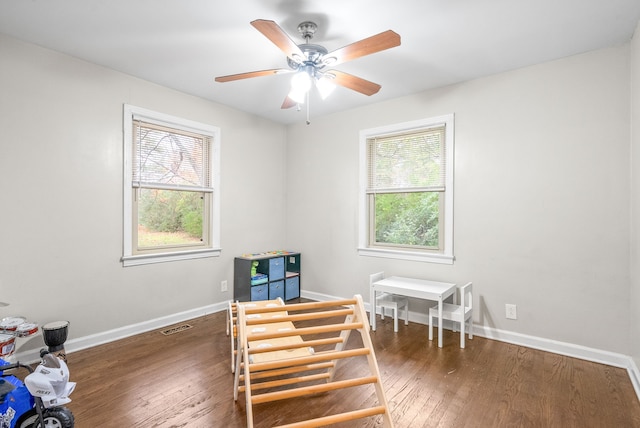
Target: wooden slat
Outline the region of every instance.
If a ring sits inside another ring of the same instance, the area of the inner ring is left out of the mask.
[[[292,336],[300,336],[325,333],[336,332],[348,330],[360,329],[364,327],[362,322],[350,323],[334,324],[319,326],[299,328],[290,330],[270,333],[255,333],[247,335],[247,341],[251,342],[253,341]]]
[[[265,362],[249,364],[250,372],[255,370],[259,371],[275,369],[290,366],[315,363],[323,361],[348,358],[356,356],[368,355],[370,350],[363,348],[358,348],[344,351],[320,353],[304,357],[293,358],[285,360],[277,360],[269,362]]]
[[[259,404],[274,401],[292,398],[329,391],[370,384],[377,383],[378,379],[374,376],[369,376],[367,377],[357,378],[332,382],[324,384],[315,385],[268,393],[252,396],[251,400],[252,404]]]
[[[321,339],[304,341],[299,343],[286,344],[281,346],[273,346],[269,348],[249,348],[249,354],[251,355],[261,353],[277,351],[289,349],[293,349],[297,348],[318,346],[341,343],[343,340],[339,337],[335,337],[333,338]]]
[[[276,339],[264,338],[250,341],[248,350],[254,363],[266,362],[274,360],[308,356],[312,351],[304,345],[304,341],[300,336],[292,334],[288,334]],[[290,322],[279,322],[274,324],[254,326],[253,330],[260,329],[266,329],[266,333],[276,333],[280,331],[295,332],[295,326]],[[265,351],[263,352],[252,352],[256,350]],[[264,334],[262,333],[253,333],[256,334]]]
[[[325,372],[311,375],[301,376],[294,377],[270,381],[258,382],[252,383],[252,390],[254,391],[262,389],[277,387],[299,383],[308,382],[326,379],[330,378],[330,374]],[[244,385],[239,388],[240,393],[244,391]]]
[[[273,318],[254,318],[245,320],[247,325],[262,324],[274,322],[292,322],[322,319],[334,317],[351,315],[354,313],[352,309],[336,309],[338,310],[313,312],[297,314],[291,314]]]
[[[273,428],[301,428],[318,427],[353,420],[361,419],[386,413],[383,405],[370,408],[341,413],[294,423],[283,425],[279,425]]]
[[[348,299],[346,300],[340,300],[320,302],[311,302],[305,303],[289,304],[279,307],[267,307],[261,308],[251,307],[245,308],[245,312],[248,316],[250,314],[276,312],[283,309],[291,312],[298,311],[302,311],[320,309],[330,307],[357,305],[357,299]]]
[[[297,366],[289,367],[281,369],[276,369],[258,372],[251,372],[250,375],[252,380],[257,379],[261,379],[303,372],[308,371],[321,370],[331,368],[335,366],[335,364],[332,360],[332,362],[327,362],[312,364]],[[244,381],[244,375],[240,375],[240,379]]]

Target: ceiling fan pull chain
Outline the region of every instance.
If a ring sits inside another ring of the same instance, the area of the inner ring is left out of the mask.
[[[308,91],[306,95],[307,99],[306,105],[307,109],[306,108],[307,112],[306,124],[308,125],[312,122],[310,122],[310,91]]]

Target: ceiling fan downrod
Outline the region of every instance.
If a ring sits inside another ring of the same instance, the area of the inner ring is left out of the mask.
[[[306,41],[307,45],[313,37],[317,29],[317,25],[311,21],[304,21],[297,26],[298,30],[301,36]]]

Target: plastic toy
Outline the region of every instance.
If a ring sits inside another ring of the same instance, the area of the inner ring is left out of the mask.
[[[0,428],[74,428],[74,417],[71,411],[63,406],[71,401],[69,397],[75,387],[75,382],[69,382],[69,371],[65,362],[54,355],[43,349],[41,353],[41,361],[34,371],[30,366],[17,362],[11,364],[4,360],[0,359]],[[23,368],[28,370],[30,374],[26,376],[23,383],[18,377],[5,372],[19,368]]]

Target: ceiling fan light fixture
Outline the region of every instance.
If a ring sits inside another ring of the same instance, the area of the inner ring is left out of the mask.
[[[323,100],[327,98],[334,90],[336,86],[333,80],[333,78],[328,75],[324,75],[316,80],[316,87],[320,95]]]
[[[293,87],[287,96],[297,104],[304,104],[306,97],[308,91],[300,90],[296,90]]]
[[[298,104],[304,104],[308,92],[313,84],[315,71],[312,66],[304,66],[299,68],[292,78],[291,81],[291,90],[288,96]]]
[[[306,69],[301,69],[293,75],[291,82],[292,91],[298,91],[307,92],[311,87],[312,83],[312,79],[310,75]]]

